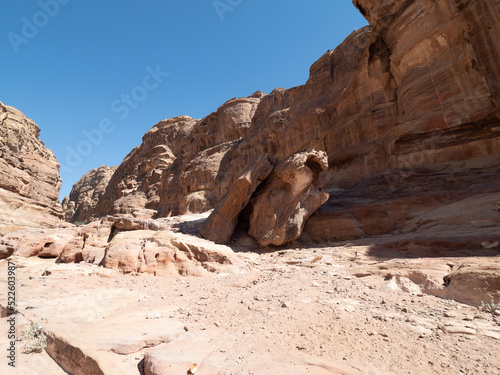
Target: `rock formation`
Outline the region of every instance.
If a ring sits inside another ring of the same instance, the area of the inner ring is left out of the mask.
[[[18,109],[0,104],[0,235],[15,230],[33,227],[50,227],[58,223],[62,218],[62,210],[58,200],[58,195],[61,184],[59,173],[59,164],[54,155],[43,143],[39,138],[40,129],[33,120],[26,118]]]
[[[205,276],[211,273],[238,273],[244,270],[244,265],[231,248],[202,239],[191,234],[191,226],[198,226],[197,222],[205,220],[206,216],[200,215],[188,215],[158,220],[126,217],[109,217],[81,226],[68,224],[63,227],[47,229],[30,229],[12,232],[0,238],[0,260],[12,257],[28,258],[33,257],[55,259],[55,263],[84,263],[116,270],[126,274],[149,274],[157,276]],[[200,232],[198,227],[195,231]]]
[[[201,120],[193,119],[187,116],[177,117],[160,122],[144,135],[142,144],[131,151],[118,168],[110,181],[103,197],[99,202],[95,211],[87,215],[129,214],[152,217],[158,213],[162,216],[169,216],[195,212],[202,212],[213,208],[221,197],[220,182],[225,171],[229,166],[230,155],[240,140],[248,135],[251,120],[263,94],[258,92],[247,98],[231,99],[213,113]]]
[[[268,179],[254,196],[251,201],[250,225],[249,232],[260,244],[280,246],[295,241],[301,234],[307,219],[328,199],[329,195],[324,192],[319,180],[320,173],[328,168],[327,158],[324,152],[309,151],[296,154],[277,164]]]
[[[69,196],[64,198],[62,204],[66,220],[70,222],[82,222],[89,219],[94,212],[96,205],[102,197],[114,172],[115,172],[118,167],[109,167],[104,165],[100,167],[92,170],[85,174],[78,182],[74,184]]]
[[[242,210],[246,207],[255,191],[262,181],[266,179],[273,169],[273,165],[269,159],[269,155],[265,154],[259,157],[249,168],[243,171],[219,203],[202,228],[201,233],[202,236],[217,243],[227,243],[229,240],[238,222],[238,218]]]
[[[329,51],[311,66],[309,79],[305,85],[289,89],[276,89],[268,95],[257,93],[248,98],[233,99],[201,121],[183,117],[162,121],[145,135],[142,145],[132,151],[119,168],[98,205],[95,214],[128,213],[149,209],[146,215],[161,217],[209,210],[219,205],[215,212],[231,213],[231,219],[218,238],[209,236],[216,228],[205,229],[205,234],[219,242],[227,241],[229,228],[234,228],[234,215],[250,197],[234,193],[234,187],[241,178],[242,171],[250,171],[262,155],[267,155],[275,168],[295,154],[311,149],[326,152],[329,169],[320,173],[315,184],[329,194],[329,199],[305,226],[304,239],[322,242],[345,240],[419,230],[418,222],[422,215],[481,196],[481,202],[496,208],[496,190],[499,182],[498,163],[500,156],[500,14],[498,0],[416,1],[361,0],[353,2],[371,25],[354,32],[334,50]],[[482,225],[466,212],[455,212],[466,227]],[[263,244],[275,243],[264,239],[267,234],[255,229],[255,223],[251,232]],[[279,211],[277,200],[265,212]],[[284,220],[290,222],[294,214],[291,210]],[[493,218],[495,226],[499,223],[500,216]]]

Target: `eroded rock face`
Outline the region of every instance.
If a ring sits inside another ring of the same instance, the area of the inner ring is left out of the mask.
[[[236,180],[208,218],[201,230],[201,236],[219,244],[224,244],[228,242],[238,222],[238,218],[242,211],[247,205],[250,199],[257,188],[269,175],[274,168],[267,153],[257,158],[255,162],[248,166]]]
[[[4,259],[12,255],[15,256],[24,257],[57,258],[70,240],[72,240],[76,233],[74,229],[69,228],[65,229],[60,228],[58,229],[48,229],[44,230],[36,229],[28,229],[9,233],[0,238],[0,259]]]
[[[316,211],[322,204],[326,202],[329,196],[323,189],[319,180],[320,173],[328,169],[327,153],[315,151],[308,151],[296,154],[279,163],[274,169],[259,191],[255,195],[251,201],[251,210],[249,234],[253,236],[263,246],[271,245],[279,246],[295,241],[301,234],[306,221],[312,213]]]
[[[67,224],[63,227],[50,229],[29,229],[10,233],[0,238],[0,260],[10,257],[25,258],[54,258],[57,264],[81,263],[101,266],[128,274],[149,274],[157,276],[206,276],[212,273],[238,273],[244,270],[244,262],[237,257],[231,248],[213,243],[190,234],[193,226],[198,227],[207,217],[202,215],[187,215],[169,219],[156,220],[135,218],[109,217],[81,226]]]
[[[334,50],[329,51],[311,66],[309,79],[305,85],[287,90],[276,89],[268,95],[258,93],[248,98],[230,100],[215,112],[201,121],[181,118],[166,121],[173,128],[165,132],[159,124],[151,130],[165,138],[158,143],[172,151],[162,167],[135,168],[153,157],[147,153],[156,148],[155,140],[146,141],[126,158],[99,205],[98,214],[131,213],[138,207],[156,210],[158,217],[206,211],[216,206],[248,167],[266,153],[275,165],[304,150],[313,149],[326,152],[329,167],[320,177],[320,183],[331,196],[317,216],[310,217],[326,229],[320,232],[317,225],[306,226],[306,238],[332,241],[369,237],[404,231],[408,224],[414,224],[421,215],[475,196],[493,193],[500,182],[498,163],[500,156],[500,51],[500,13],[498,0],[477,1],[385,0],[359,0],[354,3],[371,25],[354,32]],[[470,227],[475,225],[467,213],[457,212]],[[177,137],[167,135],[180,129],[189,129]],[[190,124],[182,127],[174,124],[182,122]],[[257,239],[265,235],[255,232]],[[181,149],[170,144],[182,144]]]
[[[382,235],[403,230],[407,224],[425,213],[476,195],[492,193],[499,182],[498,165],[500,154],[498,89],[498,54],[500,50],[500,38],[498,1],[435,2],[431,1],[355,1],[371,25],[353,33],[333,51],[329,51],[311,67],[309,80],[305,85],[288,90],[276,90],[262,100],[253,119],[252,132],[234,152],[230,168],[223,183],[223,189],[227,188],[241,169],[262,153],[268,153],[276,160],[283,160],[298,151],[311,147],[328,152],[329,171],[320,178],[331,198],[322,208],[321,216],[310,218],[321,223],[323,230],[312,224],[308,234],[310,239],[341,240]],[[474,226],[474,222],[467,212],[456,212],[469,226]]]
[[[199,213],[213,208],[221,197],[220,180],[224,172],[229,166],[230,154],[240,140],[248,134],[252,117],[263,94],[258,92],[250,97],[229,100],[215,112],[200,121],[186,116],[177,117],[160,122],[144,135],[142,144],[131,151],[118,168],[109,182],[105,192],[94,211],[90,210],[87,215],[131,214],[135,216],[154,217],[158,212],[160,216],[169,216],[190,213]]]
[[[211,272],[216,272],[241,263],[230,248],[222,245],[215,245],[211,242],[196,237],[168,231],[154,231],[140,230],[134,231],[122,232],[115,236],[109,244],[106,250],[105,255],[101,263],[104,267],[118,270],[123,273],[147,273],[157,276],[175,276],[179,275],[190,276],[202,276],[207,275]]]
[[[62,210],[58,200],[58,195],[61,184],[59,173],[59,164],[51,150],[47,149],[39,137],[40,129],[34,122],[18,110],[0,103],[0,235],[13,231],[25,228],[40,227],[51,227],[60,222],[62,215]]]
[[[62,203],[65,216],[65,219],[70,222],[82,222],[89,219],[92,215],[98,202],[102,198],[111,178],[118,167],[116,166],[112,167],[104,166],[91,170],[81,178],[78,182],[74,184],[69,196],[70,197],[65,197]]]

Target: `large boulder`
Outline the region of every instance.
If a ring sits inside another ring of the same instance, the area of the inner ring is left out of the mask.
[[[326,202],[329,196],[324,190],[319,179],[321,172],[328,169],[328,163],[326,153],[319,151],[306,151],[294,155],[279,163],[274,169],[262,188],[255,195],[251,201],[251,210],[249,234],[253,236],[263,246],[272,245],[279,246],[295,241],[301,234],[306,221],[322,204]]]
[[[0,259],[4,259],[11,256],[26,257],[26,258],[36,256],[43,258],[57,258],[61,253],[67,244],[73,239],[77,231],[73,228],[60,228],[58,229],[28,229],[9,233],[0,238]]]
[[[267,153],[257,158],[255,162],[247,167],[236,180],[208,218],[204,224],[200,232],[202,236],[216,243],[223,244],[228,242],[238,222],[238,218],[242,211],[247,205],[252,195],[260,184],[266,179],[273,169],[273,166]]]
[[[193,236],[167,231],[158,231],[140,230],[119,233],[113,238],[106,249],[105,255],[101,263],[104,267],[114,269],[126,274],[135,273],[146,273],[158,276],[202,276],[207,275],[211,272],[231,272],[240,268],[241,262],[229,247],[214,244],[210,242]]]

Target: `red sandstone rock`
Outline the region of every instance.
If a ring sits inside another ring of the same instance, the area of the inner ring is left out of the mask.
[[[66,245],[75,235],[75,229],[48,229],[42,230],[28,229],[23,231],[12,232],[0,238],[0,259],[6,258],[12,255],[22,257],[28,257],[37,256],[43,258],[57,258],[61,253]]]
[[[229,247],[214,244],[210,242],[196,237],[168,231],[155,231],[140,230],[119,233],[113,238],[106,249],[105,255],[101,265],[107,268],[118,270],[123,273],[146,273],[158,276],[174,276],[178,275],[191,276],[207,276],[209,272],[230,271],[239,267],[240,261]]]
[[[38,138],[40,129],[32,120],[27,118],[18,110],[12,107],[3,105],[0,101],[0,236],[8,232],[26,228],[45,227],[51,227],[59,223],[62,216],[62,211],[58,199],[58,193],[61,183],[59,175],[59,164],[51,150],[46,148],[42,141]]]
[[[84,261],[88,263],[99,264],[102,260],[104,256],[104,252],[109,240],[111,232],[111,222],[105,221],[101,222],[94,222],[79,228],[72,239],[68,242],[62,251],[57,261],[63,263],[78,263]]]
[[[78,182],[74,184],[69,196],[70,197],[65,197],[62,203],[66,221],[73,222],[81,222],[90,219],[95,210],[96,205],[103,195],[113,174],[118,167],[109,167],[104,165],[96,169],[91,170],[81,178]]]
[[[203,237],[220,244],[224,244],[228,242],[238,222],[238,218],[242,211],[247,205],[252,195],[260,184],[268,177],[272,170],[273,166],[269,159],[269,155],[265,154],[257,158],[255,162],[248,166],[237,179],[205,222],[200,232]]]
[[[263,246],[272,245],[279,246],[296,240],[301,234],[306,221],[310,215],[320,207],[328,198],[328,194],[323,191],[319,178],[320,172],[329,169],[325,152],[308,151],[294,155],[277,165],[259,190],[252,199],[249,234],[253,236]]]
[[[129,213],[141,207],[156,210],[159,217],[206,211],[216,206],[237,180],[242,172],[261,155],[268,154],[275,164],[309,148],[326,151],[330,168],[321,177],[321,183],[330,195],[329,200],[311,220],[321,220],[323,228],[348,228],[348,233],[340,233],[341,237],[350,239],[396,233],[425,213],[476,195],[492,193],[500,181],[497,169],[500,155],[500,43],[500,12],[497,0],[445,1],[417,0],[413,1],[359,0],[354,2],[371,25],[354,32],[334,50],[329,51],[311,66],[309,79],[305,85],[286,90],[276,89],[268,95],[258,94],[248,98],[230,100],[216,112],[201,121],[183,118],[171,119],[157,125],[145,137],[144,143],[127,157],[98,207],[98,216],[114,212]],[[154,168],[156,157],[148,152],[175,150]],[[456,212],[463,222],[475,225],[465,212]],[[178,135],[180,121],[184,123],[185,132]],[[326,238],[340,238],[333,230]],[[321,241],[320,233],[308,236]]]

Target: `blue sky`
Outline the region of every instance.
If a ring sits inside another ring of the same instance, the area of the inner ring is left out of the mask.
[[[350,1],[316,0],[313,4],[299,0],[34,0],[4,2],[0,16],[0,47],[1,51],[0,102],[18,108],[41,127],[40,138],[55,154],[61,164],[62,187],[61,198],[68,194],[73,184],[86,172],[101,165],[118,165],[129,152],[140,143],[144,133],[162,119],[180,115],[203,118],[232,97],[247,96],[258,90],[268,93],[276,87],[288,88],[306,83],[310,65],[329,49],[333,49],[353,31],[367,24]]]

